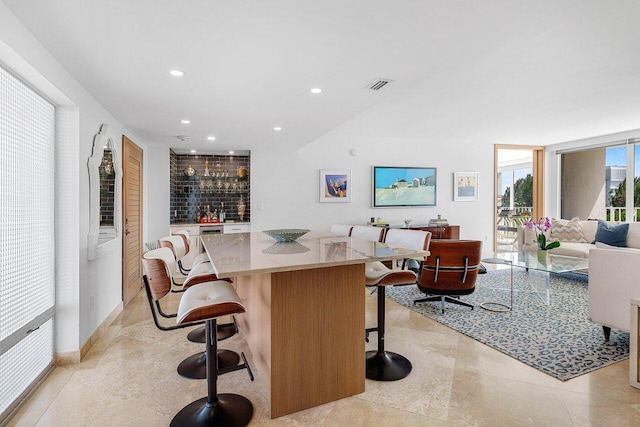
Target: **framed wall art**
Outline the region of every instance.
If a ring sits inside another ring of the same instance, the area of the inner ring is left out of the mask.
[[[478,201],[478,172],[454,172],[454,201]]]
[[[437,198],[437,170],[433,167],[405,167],[373,166],[373,188],[372,203],[374,208],[387,207],[435,206]]]
[[[351,181],[351,171],[347,170],[320,170],[320,177],[319,181],[320,185],[320,202],[333,202],[342,203],[351,201],[352,184]]]

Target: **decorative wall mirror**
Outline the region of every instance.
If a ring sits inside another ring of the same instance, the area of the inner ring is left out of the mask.
[[[90,193],[90,225],[88,239],[88,259],[94,259],[117,247],[120,239],[121,195],[122,172],[117,144],[109,125],[104,124],[94,139],[92,155],[88,162]]]

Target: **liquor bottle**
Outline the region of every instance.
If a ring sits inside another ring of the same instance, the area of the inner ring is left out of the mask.
[[[221,202],[221,205],[219,214],[219,218],[220,222],[225,222],[226,217],[226,213],[224,209],[224,202]]]

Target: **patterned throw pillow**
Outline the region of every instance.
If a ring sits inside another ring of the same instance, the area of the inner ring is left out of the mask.
[[[577,217],[570,220],[554,219],[551,220],[550,241],[570,242],[581,243],[589,243],[584,236],[582,232],[582,228]]]

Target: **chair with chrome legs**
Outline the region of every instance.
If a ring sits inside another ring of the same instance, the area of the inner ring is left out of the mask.
[[[177,320],[178,324],[189,322],[205,321],[207,343],[206,341],[207,379],[208,391],[207,396],[193,402],[186,406],[175,415],[171,422],[171,427],[192,426],[246,426],[250,421],[253,415],[253,406],[249,400],[242,395],[227,393],[218,393],[217,380],[219,374],[246,368],[252,382],[253,376],[245,357],[242,353],[243,365],[221,370],[216,362],[217,345],[216,334],[216,319],[221,316],[240,314],[245,312],[243,304],[231,284],[225,281],[216,281],[198,284],[187,289],[180,302]]]
[[[169,273],[167,263],[173,261],[173,256],[169,248],[160,248],[144,253],[142,260],[144,272],[143,280],[154,322],[158,329],[165,331],[202,324],[203,322],[173,326],[163,326],[159,321],[158,315],[167,318],[175,318],[177,313],[168,314],[163,311],[159,301],[170,293],[172,283]],[[200,352],[189,357],[180,363],[177,369],[179,374],[185,377],[195,379],[202,379],[206,377],[206,367],[205,352]],[[197,270],[192,270],[190,278],[185,281],[185,287],[188,288],[199,283],[216,281],[215,275],[207,274],[196,275]],[[225,350],[220,350],[220,364],[224,366],[232,366],[237,365],[240,359],[236,352]],[[225,339],[236,333],[235,323],[225,325],[221,325],[223,336],[218,335],[218,339]],[[199,330],[204,328],[196,328],[188,334],[188,338],[199,337]],[[206,338],[204,330],[201,334],[204,342]],[[201,342],[197,340],[190,339],[191,342]]]
[[[378,293],[377,306],[377,327],[366,329],[367,338],[370,332],[377,332],[378,338],[378,344],[376,350],[366,352],[366,378],[381,381],[392,381],[404,378],[411,372],[412,368],[411,362],[402,355],[392,352],[386,351],[384,346],[385,324],[385,287],[390,286],[415,284],[418,278],[414,271],[402,269],[391,269],[380,262],[370,262],[365,265],[365,282],[367,287],[375,286]],[[385,238],[385,243],[411,249],[427,251],[430,243],[431,233],[427,231],[400,229],[388,229]]]

